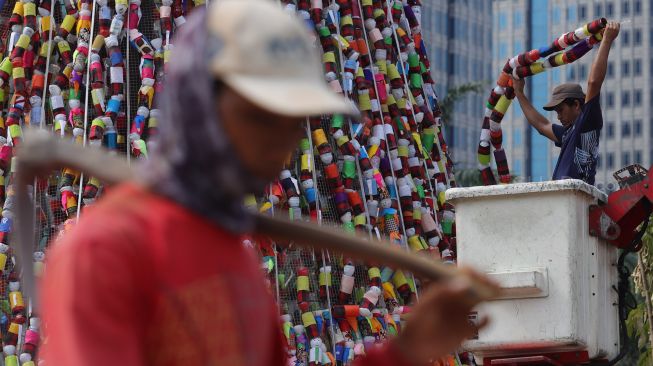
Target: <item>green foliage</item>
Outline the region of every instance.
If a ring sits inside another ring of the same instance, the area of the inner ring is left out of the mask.
[[[489,83],[485,81],[475,82],[463,84],[447,90],[446,96],[438,102],[442,113],[442,118],[446,124],[453,120],[452,119],[455,103],[464,97],[467,93],[478,93],[483,91]],[[483,106],[479,106],[480,109]]]
[[[461,170],[455,170],[455,176],[456,182],[459,187],[466,187],[479,186],[483,185],[481,178],[480,173],[478,169],[463,169]]]
[[[653,365],[651,322],[652,312],[653,306],[651,302],[653,299],[653,268],[651,268],[653,251],[653,217],[651,217],[651,223],[643,237],[643,243],[641,251],[639,253],[639,262],[632,276],[636,293],[638,295],[638,303],[636,308],[629,313],[626,323],[628,334],[632,341],[636,346],[636,350],[639,354],[638,357],[634,357],[631,361],[636,361],[638,366]],[[630,362],[625,364],[634,364],[634,362]]]
[[[651,349],[647,348],[644,352],[640,354],[640,357],[638,361],[637,366],[649,366],[653,364],[653,357],[651,354]]]
[[[649,346],[647,340],[649,339],[648,324],[645,305],[643,302],[638,304],[638,306],[630,312],[626,322],[626,327],[628,332],[628,336],[634,344],[629,355],[622,361],[622,364],[650,365],[652,361]]]
[[[483,184],[481,177],[480,171],[477,169],[463,169],[454,171],[456,182],[458,187],[465,187],[482,186]],[[518,176],[512,176],[511,183],[515,183]],[[498,182],[498,174],[495,170],[493,172]]]

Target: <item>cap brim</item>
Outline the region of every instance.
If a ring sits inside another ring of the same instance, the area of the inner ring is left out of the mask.
[[[551,111],[555,110],[556,107],[564,101],[564,98],[560,99],[554,99],[550,101],[546,104],[543,107],[544,110]]]
[[[343,114],[356,119],[360,119],[360,112],[354,104],[330,90],[325,83],[301,81],[293,81],[286,79],[277,80],[263,77],[243,76],[234,76],[220,77],[224,82],[251,102],[266,110],[280,115],[296,117],[320,115],[325,114]]]

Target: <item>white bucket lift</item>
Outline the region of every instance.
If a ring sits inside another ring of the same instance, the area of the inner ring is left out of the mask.
[[[446,193],[446,199],[455,206],[458,263],[463,266],[470,266],[487,273],[506,290],[507,297],[478,306],[478,315],[491,317],[491,324],[480,332],[477,339],[466,342],[465,349],[473,352],[481,363],[488,358],[586,351],[590,359],[600,358],[611,359],[619,353],[618,298],[616,288],[618,280],[616,248],[589,234],[588,206],[607,199],[605,194],[579,180],[564,180],[560,181],[449,189]]]

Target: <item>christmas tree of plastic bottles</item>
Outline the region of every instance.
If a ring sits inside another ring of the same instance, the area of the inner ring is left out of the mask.
[[[282,1],[288,11],[297,13],[315,33],[316,47],[322,52],[327,83],[360,107],[363,119],[355,122],[336,115],[307,120],[307,134],[276,182],[271,183],[266,195],[247,202],[263,212],[339,227],[353,234],[358,232],[372,239],[384,236],[400,247],[453,262],[455,245],[452,208],[444,202],[444,190],[453,184],[452,166],[440,128],[439,111],[419,26],[421,6],[418,1],[344,1]],[[193,7],[206,5],[201,1],[68,1],[10,0],[0,10],[6,19],[0,27],[0,175],[4,203],[0,228],[0,266],[3,270],[0,298],[2,307],[3,352],[6,364],[35,362],[40,322],[20,293],[20,278],[14,269],[9,234],[12,224],[12,151],[20,144],[22,127],[28,125],[45,129],[90,148],[104,147],[114,154],[123,154],[128,161],[147,158],[148,139],[156,134],[158,112],[155,95],[162,90],[173,35]],[[400,330],[402,315],[417,295],[418,286],[410,274],[371,263],[360,263],[333,253],[300,250],[289,243],[275,243],[259,238],[253,241],[261,251],[264,267],[280,306],[289,357],[296,363],[347,363]],[[72,227],[84,208],[102,196],[102,182],[66,168],[34,183],[33,192],[36,215],[34,269],[40,274],[47,247]]]
[[[270,185],[266,197],[250,204],[264,213],[287,215],[293,220],[311,220],[323,225],[340,226],[344,231],[373,239],[383,237],[402,248],[453,262],[453,210],[444,200],[444,192],[454,181],[442,134],[438,108],[425,45],[421,38],[420,27],[421,4],[417,1],[331,1],[280,1],[287,11],[297,14],[316,33],[315,46],[322,53],[326,80],[333,89],[357,104],[362,113],[362,120],[350,120],[338,115],[307,119],[307,134],[276,182]],[[290,243],[274,243],[259,239],[258,244],[264,254],[264,267],[268,272],[272,289],[278,295],[289,358],[297,364],[346,364],[400,331],[402,316],[417,297],[419,286],[409,273],[373,263],[360,263],[337,254],[298,249]]]

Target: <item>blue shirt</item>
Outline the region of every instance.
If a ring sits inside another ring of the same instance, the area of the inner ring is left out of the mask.
[[[596,164],[598,157],[598,153],[600,133],[603,125],[603,121],[599,98],[599,94],[583,105],[581,113],[576,120],[573,125],[565,129],[562,125],[553,124],[553,132],[557,139],[556,146],[561,147],[561,151],[553,175],[553,180],[567,179],[569,178],[580,179],[593,186],[595,180],[596,168]]]

